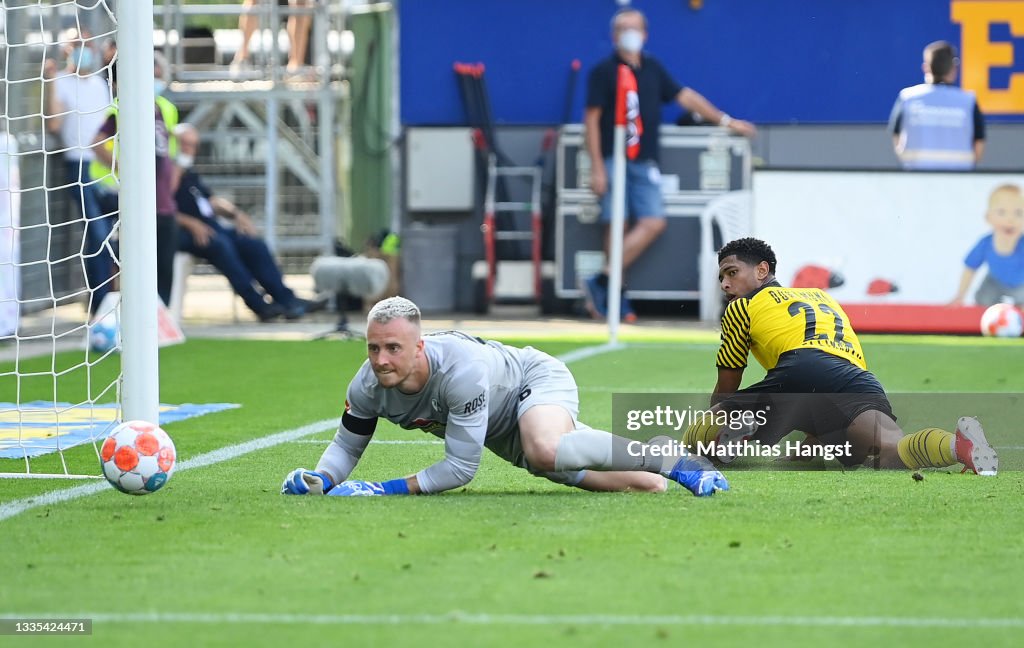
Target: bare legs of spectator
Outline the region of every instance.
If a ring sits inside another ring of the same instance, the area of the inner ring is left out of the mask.
[[[291,15],[287,22],[287,31],[290,43],[287,70],[293,72],[299,70],[305,63],[313,17],[310,13],[309,14]],[[288,0],[292,9],[312,7],[312,0]]]
[[[250,54],[249,49],[249,44],[252,36],[258,27],[259,23],[259,16],[255,13],[250,13],[256,5],[258,0],[243,0],[242,7],[243,12],[239,17],[239,29],[242,35],[242,41],[240,46],[236,53],[232,62],[232,67],[237,68],[247,62]]]
[[[637,219],[633,226],[624,230],[623,240],[622,263],[623,272],[634,263],[655,240],[663,233],[667,226],[665,218],[648,217]],[[610,250],[610,227],[605,227],[605,250]]]
[[[292,14],[287,19],[286,29],[289,41],[289,53],[287,67],[288,72],[296,72],[304,66],[313,18],[312,14]],[[263,0],[243,0],[241,13],[239,17],[239,27],[242,37],[242,42],[232,61],[232,68],[237,70],[248,61],[250,54],[250,41],[254,33],[259,28],[259,16],[252,11]],[[298,9],[313,7],[313,0],[289,0],[290,9]]]

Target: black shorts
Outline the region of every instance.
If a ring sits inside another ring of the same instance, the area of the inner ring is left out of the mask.
[[[754,438],[763,444],[774,445],[795,429],[816,437],[821,443],[834,444],[846,442],[846,427],[859,415],[866,411],[876,410],[896,421],[891,405],[881,384],[873,374],[840,357],[816,349],[799,349],[782,354],[776,367],[768,371],[764,379],[738,392],[719,403],[723,409],[759,412],[764,423],[757,428]]]

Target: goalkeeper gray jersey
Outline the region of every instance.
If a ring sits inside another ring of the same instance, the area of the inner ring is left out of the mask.
[[[486,438],[509,434],[517,427],[517,407],[523,387],[524,365],[524,350],[481,339],[456,331],[423,335],[425,353],[430,369],[429,379],[421,391],[415,394],[404,394],[398,390],[381,388],[368,360],[364,362],[349,386],[347,396],[348,414],[361,419],[384,418],[406,429],[419,429],[444,439],[446,456],[444,460],[420,472],[417,477],[423,492],[437,492],[466,484],[476,473]]]

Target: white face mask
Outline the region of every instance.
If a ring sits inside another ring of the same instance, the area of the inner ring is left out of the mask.
[[[179,153],[176,160],[177,166],[183,169],[187,169],[191,168],[194,163],[194,156],[182,153]]]
[[[619,36],[618,41],[619,49],[627,53],[639,53],[642,49],[644,41],[643,32],[633,29],[623,31]]]
[[[160,96],[166,88],[166,84],[161,80],[154,80],[154,96]]]

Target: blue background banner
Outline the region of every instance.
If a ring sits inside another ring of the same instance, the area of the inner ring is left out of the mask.
[[[844,123],[885,122],[899,89],[922,82],[921,51],[927,43],[944,38],[961,47],[962,16],[978,16],[977,0],[858,0],[852,3],[833,0],[704,0],[702,9],[692,10],[687,0],[637,0],[631,4],[646,13],[650,23],[648,48],[682,84],[691,86],[727,112],[760,123]],[[499,124],[546,124],[560,122],[573,58],[584,64],[574,94],[572,121],[581,121],[587,70],[611,52],[609,20],[619,5],[613,0],[406,0],[400,3],[401,113],[405,125],[445,125],[467,123],[452,65],[456,62],[483,62],[495,118]],[[976,78],[986,78],[992,89],[1008,88],[1015,74],[1024,87],[1024,1],[995,3],[1000,14],[981,25],[974,19],[972,31],[999,47],[1011,63],[1000,63],[976,38],[970,50],[962,52],[965,66],[985,64]],[[1024,116],[1024,100],[1000,103],[1001,120],[1016,121]],[[960,22],[953,20],[954,5],[959,5]],[[666,118],[675,119],[679,110],[669,109]]]

